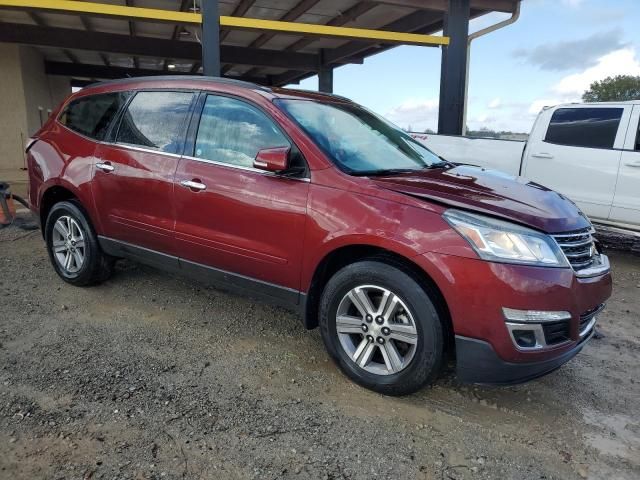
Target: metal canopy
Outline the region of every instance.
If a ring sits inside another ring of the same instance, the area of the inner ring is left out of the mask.
[[[384,34],[382,38],[357,38],[325,34],[323,30],[314,26],[346,27],[388,32],[430,35],[442,30],[449,0],[219,0],[222,75],[277,86],[293,83],[345,63],[362,63],[365,58],[401,43],[418,43],[407,39],[394,41],[393,36]],[[45,58],[47,71],[51,74],[67,75],[80,80],[103,79],[155,74],[191,74],[201,72],[202,49],[200,44],[202,29],[194,19],[199,10],[192,0],[97,0],[107,6],[126,6],[182,12],[186,15],[165,19],[138,18],[83,11],[69,12],[25,7],[35,3],[54,5],[61,2],[12,2],[0,2],[0,41],[32,45],[39,49]],[[518,0],[470,0],[470,18],[494,11],[513,12]],[[281,31],[278,21],[293,22],[293,31]],[[247,28],[247,19],[274,21],[255,24],[257,28]],[[300,32],[300,24],[310,24],[304,32]]]

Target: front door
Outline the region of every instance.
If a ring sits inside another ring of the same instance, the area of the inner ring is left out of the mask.
[[[253,161],[259,149],[292,146],[291,142],[267,114],[252,104],[236,98],[209,94],[204,103],[191,156],[181,159],[176,176],[176,238],[183,269],[192,268],[207,272],[237,286],[246,286],[249,279],[259,280],[255,288],[270,296],[297,299],[300,281],[300,272],[307,197],[309,184],[305,173],[296,176],[278,175],[253,168]],[[299,155],[294,161],[305,163]]]
[[[103,234],[109,238],[169,254],[174,255],[173,233],[175,218],[173,203],[174,179],[186,133],[186,124],[194,96],[193,92],[141,91],[132,99],[122,116],[119,127],[112,134],[113,142],[101,144],[96,153],[97,162],[95,166],[92,189]]]

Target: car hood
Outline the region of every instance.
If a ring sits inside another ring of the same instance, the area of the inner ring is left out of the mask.
[[[590,222],[575,204],[559,193],[521,177],[515,177],[498,171],[471,166],[463,165],[450,168],[442,168],[370,178],[379,186],[389,190],[452,207],[501,217],[549,233],[564,232],[590,227]]]

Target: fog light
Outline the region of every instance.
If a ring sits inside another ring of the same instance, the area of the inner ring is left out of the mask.
[[[512,330],[513,338],[518,346],[524,348],[535,348],[537,343],[535,333],[530,330]]]
[[[552,311],[530,310],[519,310],[503,307],[503,314],[507,320],[512,322],[533,323],[553,322],[555,321],[570,320],[571,316],[570,312],[564,311]]]

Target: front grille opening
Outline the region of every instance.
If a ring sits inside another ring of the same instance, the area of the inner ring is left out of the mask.
[[[604,309],[605,304],[601,304],[587,311],[580,315],[579,326],[579,331],[580,337],[585,337],[593,328],[593,324],[590,328],[591,321]]]
[[[546,323],[542,325],[542,326],[545,337],[546,345],[553,345],[561,343],[570,340],[569,327],[569,321],[561,321],[559,322]]]
[[[532,348],[536,347],[537,343],[534,331],[530,330],[513,330],[512,333],[514,339],[518,346],[524,348]]]
[[[563,251],[574,270],[578,271],[589,267],[593,265],[596,253],[596,250],[593,237],[593,228],[589,228],[576,231],[553,235],[553,237]]]

